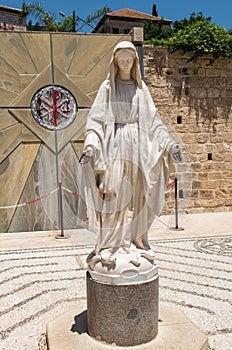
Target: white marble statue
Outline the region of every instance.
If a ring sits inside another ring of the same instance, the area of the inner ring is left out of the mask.
[[[147,232],[156,216],[160,215],[164,203],[165,187],[169,178],[171,156],[176,160],[181,160],[180,146],[170,137],[166,128],[160,118],[146,85],[141,78],[138,57],[134,45],[124,40],[115,47],[110,64],[110,69],[107,79],[102,83],[87,119],[86,134],[83,152],[80,162],[82,166],[82,184],[84,189],[89,225],[89,229],[97,233],[97,242],[94,252],[88,257],[89,268],[94,271],[96,264],[106,267],[108,273],[112,273],[117,264],[122,264],[118,256],[123,256],[135,269],[141,265],[141,257],[147,259],[152,264],[154,260],[154,254],[148,243]],[[123,265],[119,268],[123,271]]]

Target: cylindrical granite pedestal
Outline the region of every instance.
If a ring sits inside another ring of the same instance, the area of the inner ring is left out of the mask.
[[[108,284],[93,280],[87,271],[87,313],[88,331],[89,335],[99,340],[105,341],[110,344],[114,343],[120,346],[133,346],[149,342],[156,337],[158,330],[158,274],[149,281],[142,283],[115,285]]]

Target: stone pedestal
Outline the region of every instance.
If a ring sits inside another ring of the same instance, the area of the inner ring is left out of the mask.
[[[158,332],[158,274],[148,281],[141,283],[114,285],[108,284],[93,280],[87,271],[87,308],[88,334],[98,340],[104,341],[110,344],[115,344],[119,346],[133,346],[146,343],[155,338]]]

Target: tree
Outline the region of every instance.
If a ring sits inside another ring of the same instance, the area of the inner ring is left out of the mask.
[[[162,19],[161,20],[155,23],[151,20],[145,20],[144,23],[144,40],[145,42],[150,40],[153,39],[160,41],[164,40],[170,37],[172,30],[167,28],[164,28],[164,23]]]
[[[190,19],[185,18],[181,20],[175,21],[172,24],[170,29],[164,28],[163,25],[164,24],[162,18],[159,22],[155,23],[152,21],[145,21],[144,26],[144,37],[145,41],[151,39],[161,40],[163,41],[172,36],[179,30],[183,29],[194,23],[202,22],[206,23],[210,23],[211,21],[211,17],[204,17],[202,12],[197,12],[199,13],[192,12],[189,18]],[[152,5],[155,6],[157,5]]]
[[[24,0],[22,7],[22,12],[21,17],[26,16],[33,17],[28,20],[27,29],[30,30],[40,31],[43,30],[49,31],[72,32],[74,27],[75,29],[76,22],[79,18],[77,15],[77,18],[73,17],[73,14],[69,16],[65,16],[61,21],[57,21],[55,15],[49,11],[45,10],[43,6],[41,5],[39,1],[35,1],[31,3],[26,3]],[[90,24],[112,10],[106,6],[101,9],[99,9],[92,15],[87,16],[86,20],[82,20],[83,25],[78,29],[81,30],[85,26]],[[32,23],[35,22],[35,24]]]
[[[171,52],[179,51],[184,54],[188,52],[191,53],[190,60],[196,61],[198,58],[203,56],[208,57],[211,65],[218,57],[232,57],[232,37],[231,32],[227,31],[216,24],[211,24],[211,17],[204,17],[201,12],[198,13],[192,13],[189,19],[184,18],[183,20],[173,22],[171,29],[167,31],[161,28],[155,28],[154,24],[144,25],[145,33],[145,44],[164,45],[171,47]]]
[[[152,15],[158,17],[158,12],[156,4],[153,4],[152,11]]]
[[[200,57],[204,56],[208,56],[211,65],[218,57],[232,57],[232,37],[226,30],[215,24],[211,24],[205,21],[201,21],[190,24],[183,29],[177,31],[170,39],[169,43],[172,47],[172,52],[180,50],[183,54],[187,52],[191,52],[191,60],[195,61]]]
[[[85,22],[89,23],[93,23],[97,24],[95,23],[100,20],[98,19],[102,17],[106,14],[112,11],[111,10],[109,7],[105,6],[101,9],[98,9],[95,13],[91,15],[91,14],[86,17]]]
[[[174,31],[179,31],[177,30],[183,29],[190,25],[194,23],[201,22],[210,23],[212,18],[210,17],[204,17],[202,12],[198,12],[198,13],[193,12],[192,14],[191,12],[189,19],[185,18],[181,20],[174,21],[172,24],[172,29],[173,27]]]
[[[56,23],[55,15],[50,12],[45,10],[41,4],[37,1],[33,3],[27,3],[24,1],[22,5],[22,12],[21,17],[29,15],[29,16],[35,18],[33,19],[37,21],[34,25],[31,18],[29,21],[27,27],[27,29],[32,30],[39,30],[58,31],[59,27],[59,23],[57,21]]]

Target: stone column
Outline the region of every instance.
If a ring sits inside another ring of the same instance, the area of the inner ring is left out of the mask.
[[[143,46],[144,38],[143,27],[134,27],[132,31],[132,41],[136,48],[137,54],[138,54],[140,67],[142,79],[144,79],[144,72],[143,55]]]
[[[116,285],[109,284],[92,279],[88,271],[87,273],[87,313],[88,331],[89,335],[99,340],[107,342],[109,344],[113,343],[119,346],[133,346],[146,343],[155,338],[158,332],[158,273],[148,281]]]

